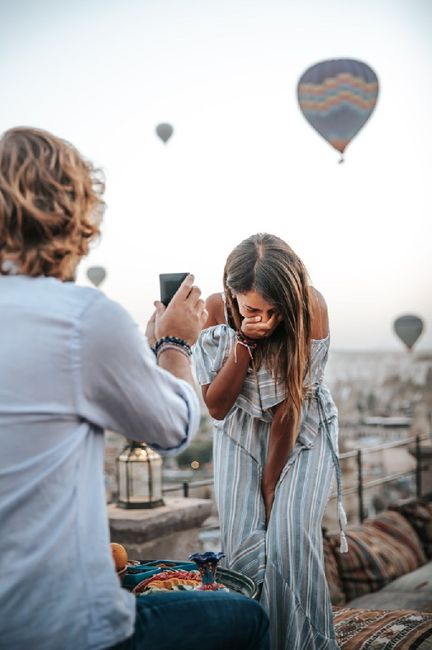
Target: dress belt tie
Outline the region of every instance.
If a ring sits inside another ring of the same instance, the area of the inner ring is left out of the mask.
[[[327,420],[324,404],[324,398],[321,385],[317,385],[315,392],[315,398],[316,396],[321,421],[323,422],[327,440],[331,451],[336,476],[337,494],[337,504],[338,518],[340,530],[340,553],[344,553],[348,552],[348,546],[345,532],[347,524],[347,519],[342,500],[342,478],[339,458],[334,446]]]

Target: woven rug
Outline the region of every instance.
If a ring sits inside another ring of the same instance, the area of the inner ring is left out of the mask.
[[[412,610],[397,610],[393,611],[340,608],[334,608],[335,629],[337,640],[342,650],[432,650],[432,613],[425,613]]]

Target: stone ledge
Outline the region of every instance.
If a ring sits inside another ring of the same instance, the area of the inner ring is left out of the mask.
[[[108,513],[111,541],[121,543],[126,547],[130,559],[140,560],[161,559],[171,559],[184,560],[192,553],[201,550],[198,537],[199,529],[206,518],[212,513],[212,500],[180,497],[164,497],[165,505],[154,509],[125,509],[113,504],[108,505]]]

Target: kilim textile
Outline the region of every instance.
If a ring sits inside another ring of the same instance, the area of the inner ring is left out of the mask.
[[[394,611],[335,608],[334,612],[335,616],[334,620],[336,635],[341,650],[432,650],[432,614],[419,612],[412,610],[398,610]]]

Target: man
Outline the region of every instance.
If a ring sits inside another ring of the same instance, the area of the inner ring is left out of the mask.
[[[103,478],[104,431],[106,427],[148,444],[164,455],[176,454],[189,444],[199,425],[199,405],[190,366],[190,352],[207,315],[192,275],[187,277],[167,309],[159,302],[146,332],[158,340],[157,358],[127,312],[96,289],[81,287],[68,281],[99,231],[104,187],[97,170],[70,144],[42,130],[24,128],[8,130],[0,140],[0,398],[0,644],[9,650],[99,650],[112,647],[134,649],[203,648],[203,634],[208,648],[268,648],[268,621],[259,604],[237,595],[185,593],[138,599],[120,586],[111,557]]]

